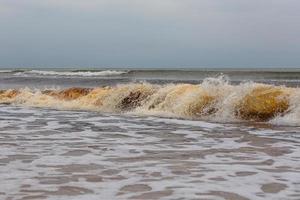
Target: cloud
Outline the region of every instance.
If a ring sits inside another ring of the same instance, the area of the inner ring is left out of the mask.
[[[8,7],[13,8],[17,10],[36,9],[41,8],[45,9],[46,8],[50,10],[55,9],[61,9],[67,11],[72,10],[78,12],[86,12],[88,11],[93,12],[109,10],[115,9],[133,11],[137,12],[137,11],[154,14],[157,13],[168,13],[174,11],[174,9],[178,9],[181,3],[177,0],[163,0],[165,1],[157,0],[146,1],[134,0],[74,0],[16,0],[2,0],[0,3],[0,7]]]
[[[51,63],[55,65],[69,64],[120,65],[175,65],[179,64],[196,65],[236,65],[244,63],[248,65],[258,63],[287,63],[291,65],[300,64],[296,55],[300,53],[300,28],[298,24],[300,17],[298,10],[300,1],[296,0],[225,0],[153,0],[149,1],[135,0],[0,0],[0,24],[1,28],[0,37],[0,63],[27,63],[27,65]]]

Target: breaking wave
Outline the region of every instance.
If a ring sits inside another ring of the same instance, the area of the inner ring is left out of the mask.
[[[17,76],[27,75],[31,75],[50,76],[76,76],[93,77],[102,76],[100,77],[107,76],[113,76],[120,75],[128,73],[128,71],[109,70],[97,71],[79,71],[81,70],[75,71],[58,71],[30,70],[0,70],[0,73],[12,73]]]
[[[44,71],[36,70],[33,70],[26,72],[27,73],[43,75],[50,75],[67,76],[107,76],[120,75],[128,72],[124,71],[109,70],[101,71],[74,71],[68,72],[50,71]]]
[[[151,115],[169,117],[208,120],[222,122],[252,121],[265,122],[281,125],[300,125],[300,89],[250,82],[242,83],[238,85],[232,85],[224,76],[216,78],[207,78],[202,83],[197,85],[191,84],[174,84],[158,85],[146,83],[135,83],[119,85],[110,87],[88,88],[72,88],[60,90],[35,90],[27,88],[18,90],[4,90],[0,91],[0,103],[60,109],[90,110],[102,112],[123,113],[132,113],[138,115]]]
[[[9,73],[13,72],[13,70],[0,70],[0,73]]]

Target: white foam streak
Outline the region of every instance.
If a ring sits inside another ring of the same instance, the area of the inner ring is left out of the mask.
[[[32,74],[48,76],[82,76],[86,77],[101,76],[110,76],[119,75],[127,73],[126,71],[107,70],[101,71],[69,71],[71,72],[63,71],[50,71],[34,70],[30,70],[32,71],[20,72],[15,75],[30,74]]]
[[[0,70],[0,73],[9,73],[13,72],[13,70]]]

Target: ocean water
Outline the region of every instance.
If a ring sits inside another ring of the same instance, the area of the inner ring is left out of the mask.
[[[237,200],[254,199],[296,199],[300,199],[300,90],[300,71],[291,69],[237,70],[232,69],[174,70],[74,70],[61,69],[33,70],[7,70],[0,70],[0,199],[156,199],[231,199]]]

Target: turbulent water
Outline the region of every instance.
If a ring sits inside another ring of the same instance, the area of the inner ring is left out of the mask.
[[[264,70],[260,72],[253,70],[149,70],[0,70],[0,184],[0,199],[198,199],[300,199],[300,90],[297,86],[300,79],[300,73],[296,70]]]

